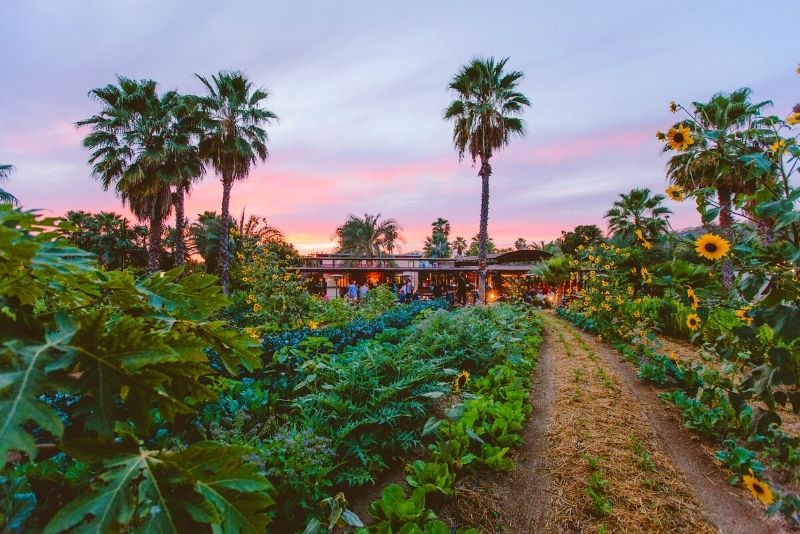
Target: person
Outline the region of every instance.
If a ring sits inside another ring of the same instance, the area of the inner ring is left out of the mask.
[[[349,299],[354,300],[358,299],[358,288],[355,281],[351,281],[348,287],[348,291],[347,295]]]
[[[414,293],[413,283],[412,285],[410,278],[408,278],[405,283],[401,291],[405,296],[403,302],[409,303],[413,299]]]
[[[365,280],[359,289],[358,295],[360,300],[366,299],[367,296],[369,292],[369,288],[366,281]]]
[[[460,274],[457,279],[457,298],[461,306],[465,306],[466,304],[467,285],[465,280]]]

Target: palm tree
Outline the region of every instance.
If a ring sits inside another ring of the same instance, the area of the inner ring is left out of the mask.
[[[228,238],[231,192],[234,181],[247,178],[252,166],[259,161],[265,161],[268,156],[268,135],[264,127],[279,117],[262,106],[269,95],[266,90],[254,88],[244,74],[238,71],[223,71],[211,76],[211,82],[200,75],[196,75],[206,88],[208,94],[199,101],[206,114],[204,132],[199,144],[201,157],[212,165],[221,178],[223,188],[219,250],[221,283],[225,294],[230,294],[230,284]]]
[[[513,135],[523,136],[525,132],[524,123],[518,116],[530,103],[527,97],[517,90],[518,81],[524,76],[519,71],[503,72],[508,58],[497,61],[493,58],[483,59],[474,59],[462,68],[451,80],[449,87],[457,96],[444,111],[444,120],[453,120],[453,141],[461,161],[467,152],[474,165],[480,159],[480,168],[478,174],[482,181],[479,235],[480,240],[478,270],[480,299],[485,301],[486,276],[487,268],[486,263],[488,232],[489,180],[492,171],[490,161],[494,152],[506,146]]]
[[[424,252],[426,256],[434,258],[446,258],[450,256],[452,252],[449,241],[449,235],[451,230],[451,226],[448,220],[442,218],[438,218],[432,224],[432,235],[426,238],[424,246]]]
[[[666,197],[660,194],[652,195],[649,188],[633,189],[628,194],[619,194],[619,199],[614,202],[612,207],[605,215],[609,222],[609,230],[629,243],[636,239],[636,229],[640,230],[645,238],[654,238],[664,233],[667,227],[666,216],[673,212],[662,204]]]
[[[453,250],[457,256],[463,256],[465,251],[468,249],[468,243],[464,237],[456,237],[454,241],[451,244]]]
[[[470,256],[479,256],[481,251],[481,239],[480,232],[472,237],[470,241],[470,245],[466,253]],[[484,242],[484,248],[487,253],[492,253],[496,252],[497,248],[494,243],[491,237],[487,236]]]
[[[211,274],[219,272],[220,244],[220,237],[222,224],[220,216],[213,211],[206,211],[198,215],[197,220],[190,225],[188,229],[190,249],[203,258],[207,274]],[[228,237],[228,250],[235,249],[235,241],[229,232]],[[229,221],[228,227],[236,223]]]
[[[175,178],[174,191],[172,197],[172,201],[175,211],[175,237],[174,260],[176,265],[184,264],[187,256],[186,237],[185,197],[190,194],[193,184],[201,179],[205,170],[199,151],[199,146],[192,141],[201,135],[201,127],[203,114],[199,106],[199,100],[192,96],[181,96],[176,102],[174,111],[175,117],[174,127],[181,142],[177,146],[180,150],[177,155],[180,159],[179,173]]]
[[[699,136],[689,149],[670,158],[667,164],[667,175],[671,183],[690,191],[712,188],[716,189],[719,206],[719,225],[723,233],[729,236],[732,223],[732,207],[734,199],[739,195],[754,191],[755,185],[747,168],[740,158],[741,154],[730,152],[731,147],[738,147],[742,144],[734,141],[738,132],[746,128],[750,121],[760,113],[761,108],[771,103],[767,101],[754,104],[749,99],[751,92],[750,88],[741,88],[730,94],[722,93],[715,94],[707,103],[693,102],[696,124],[685,121],[682,125],[693,128],[697,136],[697,129],[713,132],[713,136]],[[729,290],[733,283],[733,268],[729,259],[723,262],[723,283]],[[671,150],[669,143],[664,150]]]
[[[391,253],[394,248],[395,241],[402,240],[399,234],[400,226],[394,218],[382,219],[380,214],[375,215],[365,214],[363,218],[350,214],[343,225],[339,226],[334,234],[338,242],[337,252],[358,256],[375,257],[380,257]]]
[[[0,203],[11,204],[18,205],[18,200],[15,196],[8,192],[0,188]],[[6,180],[13,169],[13,166],[9,164],[0,164],[0,181]]]
[[[112,184],[124,203],[128,203],[133,214],[140,220],[149,222],[149,238],[147,271],[152,272],[160,268],[161,243],[165,222],[172,210],[172,187],[181,177],[196,171],[187,168],[185,156],[188,139],[175,125],[175,109],[182,99],[174,90],[158,96],[157,83],[151,79],[138,81],[118,76],[118,85],[111,84],[91,90],[89,95],[101,102],[103,109],[97,114],[76,124],[80,126],[90,126],[92,130],[83,140],[83,145],[92,151],[89,159],[93,175],[100,180],[107,191]]]
[[[514,243],[514,248],[517,250],[525,250],[529,248],[528,244],[524,238],[520,237]]]

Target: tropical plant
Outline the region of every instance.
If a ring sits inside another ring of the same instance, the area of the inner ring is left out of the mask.
[[[189,241],[189,248],[191,252],[202,257],[204,261],[206,274],[219,273],[219,269],[220,247],[219,249],[220,238],[221,218],[213,211],[206,211],[198,215],[198,219],[190,225],[188,231]],[[234,238],[229,233],[227,241],[229,250],[233,250],[235,246]],[[234,225],[233,221],[229,221],[229,225]]]
[[[8,192],[0,188],[0,203],[14,204],[18,204],[18,200],[15,196]],[[0,181],[6,180],[13,169],[13,166],[9,164],[0,164]]]
[[[455,252],[456,256],[463,256],[465,252],[468,248],[468,243],[464,237],[456,237],[451,244],[452,250]]]
[[[466,252],[467,255],[472,256],[479,256],[481,249],[481,238],[479,233],[472,237],[470,241],[470,245]],[[485,242],[485,248],[487,253],[495,253],[497,250],[492,238],[487,235]]]
[[[517,250],[525,250],[529,248],[530,248],[528,244],[524,238],[520,237],[514,243],[514,248]]]
[[[152,80],[138,81],[118,76],[118,84],[94,89],[89,94],[101,103],[102,110],[88,119],[77,122],[77,126],[89,126],[92,131],[83,139],[83,146],[92,151],[89,159],[93,175],[100,180],[106,190],[112,186],[138,219],[149,222],[148,271],[157,271],[160,265],[161,241],[165,222],[172,210],[172,187],[185,177],[198,174],[198,160],[185,156],[192,151],[187,132],[177,126],[176,111],[184,100],[173,90],[159,96],[156,82]]]
[[[337,252],[356,256],[381,257],[391,253],[397,240],[402,241],[399,232],[401,228],[394,218],[382,219],[380,214],[365,214],[363,218],[350,214],[344,223],[335,230],[334,237],[338,240]]]
[[[145,269],[147,261],[147,227],[140,225],[130,225],[128,220],[113,212],[102,212],[95,214],[82,211],[68,211],[66,217],[66,222],[59,227],[60,235],[79,248],[97,255],[98,260],[106,269],[123,269],[128,268]]]
[[[261,364],[249,338],[206,318],[226,302],[212,276],[183,274],[182,268],[137,279],[126,271],[102,271],[93,265],[91,254],[66,244],[51,229],[59,222],[0,206],[0,272],[2,277],[15,283],[0,285],[0,360],[3,364],[0,380],[0,427],[4,436],[0,444],[0,464],[32,464],[48,449],[78,459],[87,466],[76,498],[38,515],[38,530],[55,533],[73,529],[101,531],[135,529],[175,532],[188,527],[240,531],[244,528],[263,529],[270,519],[266,511],[272,503],[269,482],[242,458],[248,449],[211,442],[196,443],[179,451],[149,448],[145,442],[154,426],[193,414],[198,404],[216,397],[205,379],[214,374],[203,347],[213,347],[223,367],[234,374],[239,367],[252,370]]]
[[[613,206],[605,215],[609,223],[609,229],[614,235],[632,243],[637,237],[636,229],[644,237],[640,239],[655,238],[664,233],[667,228],[667,221],[665,217],[673,211],[662,205],[666,196],[659,194],[653,196],[648,188],[636,188],[627,193],[620,194],[619,199],[614,201]]]
[[[451,229],[450,223],[445,219],[439,218],[432,223],[432,235],[426,238],[424,246],[424,252],[426,256],[436,258],[448,258],[452,253],[449,241],[449,236]]]
[[[462,67],[450,82],[449,87],[456,95],[456,99],[451,102],[444,113],[444,119],[453,121],[453,142],[461,160],[467,153],[474,164],[479,160],[480,166],[478,174],[481,179],[481,208],[480,213],[478,263],[479,293],[481,300],[485,300],[488,244],[489,181],[492,171],[490,160],[494,153],[509,144],[512,135],[522,136],[525,132],[524,123],[519,116],[530,103],[527,97],[517,90],[518,83],[524,74],[518,71],[504,72],[508,58],[497,61],[492,57],[484,59],[474,59]]]
[[[211,76],[211,82],[200,75],[196,75],[206,88],[207,94],[199,99],[200,108],[206,115],[203,121],[203,131],[199,144],[200,156],[211,164],[221,178],[223,189],[219,239],[220,276],[224,294],[229,294],[231,290],[230,277],[230,257],[228,232],[230,223],[230,198],[234,181],[246,178],[256,161],[266,161],[268,136],[264,127],[279,117],[262,106],[269,95],[265,89],[256,89],[243,73],[236,71],[223,71]]]
[[[751,89],[741,88],[731,93],[717,93],[707,103],[693,102],[691,111],[681,108],[687,111],[689,118],[673,125],[666,134],[659,133],[658,137],[665,141],[664,152],[675,150],[679,153],[670,158],[667,165],[667,175],[671,183],[689,192],[698,194],[697,198],[705,204],[711,202],[710,195],[716,192],[717,204],[706,211],[704,224],[718,217],[720,227],[725,237],[730,238],[730,229],[733,222],[733,204],[744,195],[754,193],[760,180],[748,167],[748,158],[758,152],[758,148],[743,137],[743,133],[751,129],[753,121],[760,115],[761,109],[772,103],[767,100],[756,104],[750,102]],[[724,285],[730,290],[733,283],[733,268],[729,260],[725,260],[722,276]],[[772,181],[772,176],[763,176],[768,181]]]

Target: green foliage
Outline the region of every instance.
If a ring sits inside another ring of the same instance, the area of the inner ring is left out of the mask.
[[[6,464],[12,451],[23,452],[30,462],[36,460],[38,444],[51,443],[101,469],[92,485],[98,493],[85,493],[62,509],[47,529],[53,532],[81,524],[89,513],[95,525],[162,525],[167,529],[166,508],[154,507],[159,483],[190,494],[185,503],[165,503],[195,521],[237,530],[239,524],[264,525],[261,510],[271,504],[263,493],[268,483],[243,462],[241,449],[216,444],[196,445],[179,453],[142,448],[140,436],[146,435],[155,423],[167,422],[194,413],[197,403],[214,398],[214,393],[203,379],[213,373],[203,349],[212,346],[230,373],[241,367],[251,370],[261,364],[250,340],[218,322],[205,320],[224,303],[213,277],[202,275],[183,276],[180,269],[135,280],[131,273],[97,270],[87,253],[64,244],[42,226],[56,226],[56,221],[38,219],[33,214],[0,207],[0,252],[6,261],[0,263],[6,282],[0,286],[0,359],[3,363],[0,395],[2,439],[0,455]],[[185,466],[205,455],[220,462],[190,475],[172,469],[174,464]],[[66,398],[69,412],[64,414],[53,399]]]
[[[74,452],[86,461],[102,461],[105,469],[93,484],[91,492],[83,495],[59,511],[45,530],[45,534],[61,532],[79,526],[97,531],[108,531],[123,525],[134,526],[144,531],[179,532],[190,526],[215,525],[223,532],[263,532],[269,521],[265,511],[274,502],[269,494],[271,487],[268,481],[256,472],[255,466],[244,464],[241,459],[248,449],[211,442],[200,442],[180,452],[142,450],[131,438],[119,443],[76,442]]]
[[[734,474],[729,480],[730,483],[736,485],[741,481],[741,477],[746,474],[759,475],[764,471],[764,467],[756,458],[756,453],[743,447],[738,446],[734,440],[726,440],[722,442],[724,449],[717,451],[715,455],[716,459],[724,463]]]

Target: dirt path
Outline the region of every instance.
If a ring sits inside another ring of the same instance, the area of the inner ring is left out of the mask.
[[[642,404],[612,366],[598,354],[597,343],[581,336],[573,327],[549,314],[544,314],[546,329],[552,341],[551,357],[556,390],[547,424],[547,454],[551,458],[550,485],[553,501],[540,532],[673,532],[712,533],[718,531],[705,512],[695,491],[667,454],[648,417],[650,407]]]
[[[669,491],[672,497],[681,496],[677,500],[661,492],[649,496],[643,488],[639,497],[644,501],[654,498],[658,504],[664,505],[665,520],[674,521],[671,528],[664,524],[657,528],[647,528],[642,524],[637,531],[683,531],[687,532],[708,531],[710,523],[722,533],[769,533],[786,531],[786,525],[779,518],[767,519],[752,498],[741,489],[728,485],[726,473],[714,464],[710,451],[697,443],[689,432],[683,428],[675,413],[658,400],[658,391],[637,378],[635,369],[611,347],[598,342],[594,337],[578,330],[565,321],[547,315],[547,326],[562,337],[567,359],[582,359],[581,366],[587,363],[583,356],[595,355],[596,372],[602,369],[611,376],[621,395],[614,412],[633,410],[630,431],[647,434],[647,450],[657,468],[655,473],[668,474],[676,488]],[[639,503],[628,501],[632,496],[623,496],[625,513],[638,514]],[[551,437],[557,441],[564,429],[554,420]],[[598,425],[610,412],[597,412],[594,425]],[[613,482],[616,478],[609,470],[607,478]],[[706,523],[693,526],[690,523],[701,520]],[[566,372],[557,373],[562,380]],[[566,367],[576,367],[577,363]]]

